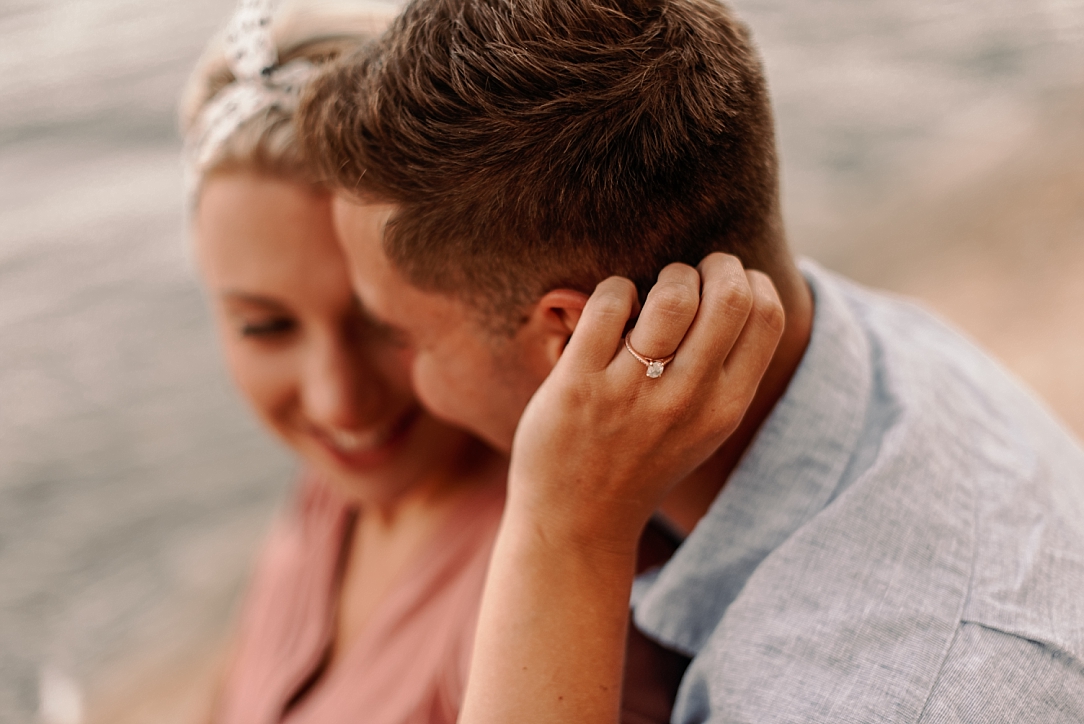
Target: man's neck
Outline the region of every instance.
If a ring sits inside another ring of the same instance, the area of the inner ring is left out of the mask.
[[[791,264],[784,279],[774,278],[786,313],[785,328],[774,356],[739,427],[713,455],[673,489],[660,506],[661,513],[685,534],[689,533],[706,513],[753,440],[757,432],[786,390],[805,353],[812,331],[814,305],[811,291],[798,269]]]

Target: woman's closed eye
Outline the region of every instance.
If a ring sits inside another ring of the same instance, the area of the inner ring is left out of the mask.
[[[272,317],[272,318],[253,320],[240,320],[238,329],[241,336],[249,338],[275,338],[282,337],[294,331],[297,326],[296,321],[288,317]]]
[[[272,297],[236,290],[227,290],[222,295],[222,310],[241,338],[272,339],[284,337],[297,329],[298,323],[294,314],[283,304]]]

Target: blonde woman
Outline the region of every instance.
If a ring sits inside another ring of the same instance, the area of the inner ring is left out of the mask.
[[[267,3],[247,2],[210,46],[189,81],[182,105],[195,251],[233,379],[264,425],[296,453],[304,468],[294,503],[271,533],[253,576],[212,720],[223,724],[455,722],[463,691],[484,575],[503,502],[507,461],[474,439],[431,418],[413,396],[405,362],[409,352],[358,307],[333,231],[328,194],[301,158],[291,123],[300,89],[319,66],[379,32],[389,20],[389,5],[290,4],[271,13]]]

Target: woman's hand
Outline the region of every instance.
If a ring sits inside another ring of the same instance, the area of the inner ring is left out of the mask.
[[[674,263],[661,272],[628,339],[633,349],[646,358],[675,356],[658,379],[646,376],[646,367],[624,348],[623,330],[638,306],[635,289],[629,280],[613,277],[602,282],[590,298],[562,358],[528,404],[517,429],[511,456],[509,503],[511,513],[545,525],[552,535],[568,535],[569,542],[620,550],[634,549],[642,528],[667,492],[713,453],[738,426],[773,355],[784,326],[783,307],[767,275],[743,269],[736,257],[713,253],[696,268]]]
[[[487,579],[461,724],[520,722],[611,723],[619,720],[629,596],[640,532],[663,497],[679,481],[711,456],[738,426],[755,393],[783,331],[783,308],[769,278],[758,272],[746,272],[735,257],[713,253],[697,269],[676,263],[663,269],[628,340],[641,355],[654,358],[676,355],[659,378],[647,378],[645,366],[623,347],[623,330],[638,306],[635,289],[627,279],[611,278],[601,283],[591,297],[559,362],[529,403],[517,429],[512,451],[507,504]]]

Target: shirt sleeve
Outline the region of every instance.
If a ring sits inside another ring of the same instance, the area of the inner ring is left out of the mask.
[[[868,688],[847,691],[846,699],[830,699],[828,709],[844,710],[861,701],[867,713],[880,711],[876,718],[856,717],[827,717],[824,705],[795,706],[779,699],[765,701],[763,692],[738,690],[724,704],[716,694],[719,672],[711,655],[695,658],[682,683],[683,695],[672,721],[682,724],[751,724],[764,721],[822,724],[839,721],[932,724],[1081,724],[1084,720],[1084,662],[1068,653],[1040,642],[975,623],[960,623],[940,669],[920,712],[904,713],[879,691]],[[788,687],[786,678],[773,682],[774,687]]]
[[[920,719],[919,724],[950,722],[966,723],[1011,722],[1022,724],[1078,724],[1084,721],[1084,663],[1065,653],[1040,643],[974,623],[964,623],[960,627]]]

